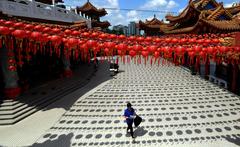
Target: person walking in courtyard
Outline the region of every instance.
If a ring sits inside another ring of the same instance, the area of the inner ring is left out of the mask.
[[[124,114],[125,119],[126,117],[126,122],[128,126],[127,129],[127,133],[129,133],[128,130],[130,130],[131,137],[134,138],[136,138],[134,136],[133,129],[132,124],[133,126],[134,119],[136,115],[135,111],[132,107],[131,103],[127,103],[127,109],[125,109]]]

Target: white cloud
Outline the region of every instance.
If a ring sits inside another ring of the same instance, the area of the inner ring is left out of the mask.
[[[167,5],[167,9],[171,9],[177,7],[178,5],[175,1],[171,0],[170,0]]]
[[[238,3],[236,2],[232,2],[232,3],[228,3],[224,4],[224,7],[232,7],[233,4]]]
[[[179,5],[173,0],[169,0],[171,1],[165,0],[149,0],[140,8],[145,9],[156,9],[160,8],[171,9],[176,7]]]
[[[169,3],[165,0],[148,0],[142,7],[142,8],[146,9],[150,9],[149,8],[151,9],[154,8],[163,7],[167,5]]]
[[[138,15],[137,12],[138,11],[133,10],[131,12],[130,10],[127,14],[127,17],[136,17]]]

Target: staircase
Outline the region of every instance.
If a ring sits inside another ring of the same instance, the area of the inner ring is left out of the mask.
[[[44,110],[45,107],[55,102],[60,99],[64,96],[82,87],[87,84],[92,76],[93,76],[94,72],[92,67],[88,67],[89,69],[87,73],[86,74],[86,70],[82,70],[80,71],[85,71],[85,74],[81,73],[75,73],[73,77],[69,78],[65,78],[52,81],[48,83],[35,88],[30,90],[26,93],[21,96],[16,100],[3,100],[3,101],[0,105],[0,125],[11,125],[16,123],[31,115],[36,112],[40,110]]]

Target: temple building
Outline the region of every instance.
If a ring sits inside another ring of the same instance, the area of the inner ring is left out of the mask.
[[[188,6],[177,16],[168,15],[167,14],[166,19],[170,23],[160,25],[160,31],[162,31],[166,34],[190,33],[225,33],[237,31],[240,31],[240,25],[239,20],[235,19],[235,17],[234,16],[240,12],[240,8],[238,5],[230,8],[225,8],[223,7],[223,3],[218,3],[214,0],[190,0]]]
[[[151,20],[147,20],[147,18],[145,22],[144,22],[140,20],[139,22],[139,26],[140,30],[144,30],[146,36],[155,36],[162,35],[163,33],[160,29],[160,25],[163,25],[164,24],[163,21],[158,20],[154,14],[154,18]]]
[[[91,22],[92,28],[101,28],[103,30],[109,27],[110,25],[111,24],[107,21],[100,22],[102,21],[100,21],[100,17],[105,16],[107,13],[105,9],[98,9],[89,2],[89,0],[83,5],[84,6],[78,7],[76,8],[78,13],[82,15],[83,17],[83,15],[87,16],[91,18]]]

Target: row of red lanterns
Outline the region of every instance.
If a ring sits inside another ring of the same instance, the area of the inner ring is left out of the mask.
[[[25,44],[27,54],[32,51],[34,54],[49,42],[54,49],[50,47],[47,49],[51,52],[54,50],[60,57],[60,50],[59,45],[64,44],[64,55],[69,58],[71,50],[74,50],[75,58],[80,52],[83,57],[90,59],[89,51],[93,51],[95,58],[98,52],[103,56],[112,56],[117,54],[121,56],[130,55],[132,58],[136,56],[142,56],[146,59],[149,55],[154,56],[155,59],[161,57],[168,59],[173,58],[174,61],[183,59],[183,56],[186,52],[192,60],[195,56],[204,60],[208,58],[220,61],[224,60],[233,61],[233,57],[234,55],[234,60],[237,59],[236,54],[239,54],[239,47],[229,47],[221,46],[219,37],[218,39],[215,34],[213,38],[209,37],[205,39],[198,39],[202,37],[189,38],[189,36],[181,39],[177,36],[168,36],[167,38],[161,37],[138,37],[132,36],[128,37],[121,35],[108,34],[100,32],[95,32],[83,30],[79,30],[67,29],[59,27],[46,27],[43,25],[34,25],[18,22],[0,20],[0,33],[2,38],[1,42],[10,42],[8,48],[13,48],[14,37],[16,40],[18,62],[19,66],[23,64],[22,59],[23,43]],[[37,48],[36,44],[41,46]],[[174,52],[174,58],[172,55]]]

